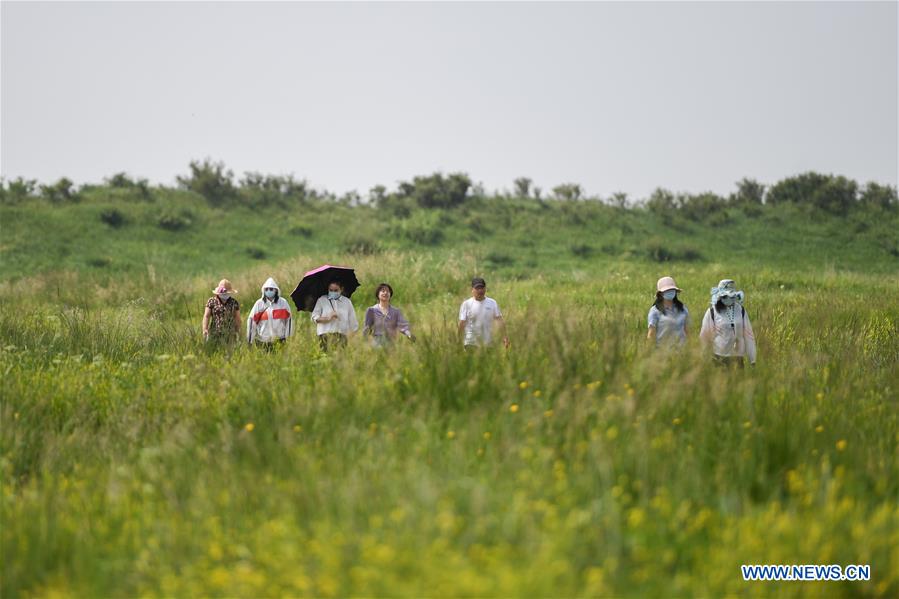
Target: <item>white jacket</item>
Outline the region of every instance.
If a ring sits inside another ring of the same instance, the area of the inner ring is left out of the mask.
[[[318,335],[333,333],[339,333],[345,335],[358,331],[359,327],[353,304],[350,299],[342,295],[337,300],[330,300],[327,295],[322,295],[317,301],[311,316],[312,321],[316,323],[316,331]],[[336,312],[339,319],[325,322],[318,321],[323,316],[329,316]]]
[[[247,320],[247,340],[250,344],[255,340],[268,343],[290,337],[292,333],[292,315],[288,301],[280,295],[280,289],[273,278],[269,278],[262,286],[262,297],[255,302]],[[264,296],[264,288],[273,288],[278,290],[278,294],[274,300],[270,300]]]
[[[739,357],[746,356],[753,365],[756,361],[756,344],[752,327],[747,313],[741,304],[737,303],[719,312],[713,307],[705,311],[700,332],[700,340],[705,344],[711,344],[715,355],[723,357]]]

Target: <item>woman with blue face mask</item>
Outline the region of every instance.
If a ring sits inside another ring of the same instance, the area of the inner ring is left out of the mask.
[[[689,313],[687,309],[678,297],[680,291],[672,277],[668,276],[659,279],[657,283],[656,299],[648,314],[648,330],[647,339],[655,341],[656,346],[670,348],[685,345],[687,338],[687,330],[689,323]]]
[[[288,301],[280,295],[280,289],[276,281],[270,277],[262,286],[262,296],[255,302],[247,320],[247,342],[269,350],[274,348],[274,344],[284,342],[292,333],[292,315]]]
[[[353,304],[349,298],[343,295],[343,285],[338,281],[333,281],[329,284],[327,294],[318,298],[312,313],[312,321],[316,323],[317,334],[324,352],[335,346],[345,346],[350,335],[358,331],[359,327]]]
[[[710,348],[715,362],[720,365],[742,368],[744,364],[744,359],[748,358],[751,365],[756,363],[756,346],[753,329],[747,313],[743,305],[744,293],[736,290],[735,282],[730,279],[723,279],[711,292],[710,307],[704,315],[700,335],[700,339],[704,347]]]

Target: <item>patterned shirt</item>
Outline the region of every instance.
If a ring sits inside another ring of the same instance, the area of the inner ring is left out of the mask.
[[[237,332],[235,328],[236,316],[239,310],[239,302],[231,296],[224,304],[216,295],[207,301],[206,306],[210,311],[209,333],[210,337],[221,337],[236,336]]]

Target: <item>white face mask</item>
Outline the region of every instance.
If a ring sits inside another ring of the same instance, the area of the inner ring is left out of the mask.
[[[264,291],[265,297],[266,297],[270,299],[274,298],[276,293],[277,292],[273,289],[267,289]]]
[[[220,293],[222,294],[218,294],[218,297],[224,302],[228,300],[231,297],[230,294],[226,293]]]
[[[721,300],[724,305],[728,307],[732,306],[735,302],[735,298],[733,297],[725,297]]]

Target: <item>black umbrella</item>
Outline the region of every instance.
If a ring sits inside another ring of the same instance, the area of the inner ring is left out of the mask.
[[[343,294],[349,298],[360,285],[353,268],[328,265],[324,265],[306,273],[293,292],[290,295],[299,311],[312,311],[318,298],[327,294],[329,284],[334,281],[340,282],[343,288]]]

